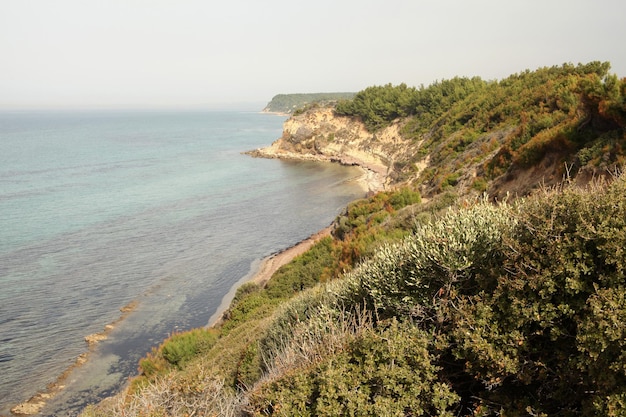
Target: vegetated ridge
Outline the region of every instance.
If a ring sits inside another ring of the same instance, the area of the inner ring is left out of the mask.
[[[325,105],[336,102],[343,99],[351,99],[356,93],[344,92],[337,92],[335,93],[310,93],[288,94],[279,94],[275,96],[271,100],[262,111],[270,113],[290,114],[299,109],[303,109],[306,105],[311,105],[315,103]]]
[[[621,173],[626,142],[626,81],[609,73],[609,63],[594,62],[576,66],[569,64],[519,73],[497,82],[477,78],[456,78],[417,88],[390,85],[368,88],[333,106],[310,109],[287,120],[283,136],[268,148],[253,152],[257,156],[311,158],[369,165],[384,175],[386,190],[350,204],[335,221],[333,233],[280,269],[264,287],[251,282],[240,287],[220,327],[175,334],[140,362],[141,376],[133,380],[126,391],[84,411],[83,416],[170,416],[193,415],[257,416],[497,416],[620,416],[626,413],[626,179]]]
[[[593,62],[576,66],[569,64],[519,73],[499,81],[485,81],[479,78],[455,78],[438,82],[426,87],[414,88],[401,84],[370,87],[360,92],[350,101],[340,101],[337,105],[305,111],[289,119],[285,124],[283,136],[268,148],[257,150],[255,154],[261,156],[336,160],[346,163],[363,163],[379,172],[385,171],[388,184],[409,184],[418,187],[425,196],[432,196],[447,190],[463,196],[474,189],[478,194],[486,191],[489,195],[501,197],[509,193],[525,195],[541,184],[555,184],[561,181],[565,172],[583,182],[614,167],[623,165],[623,82],[609,72],[609,63]]]

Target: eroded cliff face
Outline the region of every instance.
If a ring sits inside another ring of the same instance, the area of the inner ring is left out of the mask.
[[[284,124],[282,136],[271,145],[248,153],[254,156],[272,158],[339,162],[346,165],[358,165],[366,170],[368,176],[364,181],[370,191],[377,192],[401,184],[410,184],[420,190],[423,197],[428,198],[444,191],[454,191],[458,196],[480,195],[484,192],[496,199],[502,199],[508,196],[523,196],[542,186],[557,184],[563,180],[565,166],[560,162],[564,157],[553,152],[547,153],[535,164],[525,167],[514,167],[490,180],[482,187],[477,187],[477,178],[485,177],[485,167],[493,158],[497,158],[501,145],[509,135],[514,134],[514,128],[508,127],[504,129],[487,132],[460,152],[450,152],[456,142],[455,132],[440,140],[437,145],[422,149],[423,144],[428,142],[428,133],[420,140],[403,137],[402,132],[407,120],[398,120],[384,129],[370,133],[358,118],[337,115],[332,107],[317,107],[290,117]]]
[[[290,117],[284,124],[283,135],[270,146],[250,152],[253,156],[288,159],[326,161],[338,162],[347,165],[358,165],[376,175],[384,188],[390,184],[390,175],[393,171],[394,161],[407,150],[406,142],[402,138],[400,134],[401,122],[396,123],[382,130],[375,133],[368,132],[363,123],[357,119],[350,117],[339,116],[330,108],[319,108]]]

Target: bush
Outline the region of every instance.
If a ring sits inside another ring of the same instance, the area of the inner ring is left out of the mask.
[[[535,408],[551,414],[562,409],[594,415],[594,408],[612,398],[623,396],[626,390],[625,341],[622,331],[626,322],[626,287],[626,183],[624,177],[613,183],[606,191],[584,192],[571,188],[545,198],[530,199],[524,206],[507,261],[503,266],[509,272],[507,286],[500,285],[486,303],[497,307],[495,323],[499,323],[501,334],[519,332],[523,337],[509,354],[515,365],[511,375],[499,375],[519,381],[521,385],[530,385],[536,402]],[[494,368],[485,367],[485,373],[490,374]],[[516,396],[507,393],[512,402]]]
[[[484,279],[489,268],[501,261],[500,249],[503,236],[507,228],[511,227],[515,222],[507,205],[497,207],[485,202],[480,202],[467,209],[459,211],[450,211],[440,219],[432,223],[417,226],[415,233],[407,238],[400,244],[387,246],[381,249],[372,260],[362,266],[351,279],[357,279],[378,313],[386,317],[396,315],[411,316],[423,314],[423,309],[428,306],[435,295],[439,297],[471,291],[477,280]]]
[[[605,190],[585,191],[571,187],[524,200],[517,204],[495,206],[482,202],[457,211],[452,211],[435,221],[421,226],[401,243],[384,247],[370,260],[342,279],[305,294],[280,309],[261,344],[267,358],[279,358],[288,346],[301,344],[301,334],[315,334],[319,317],[334,317],[340,311],[354,316],[363,307],[373,312],[371,330],[347,332],[336,348],[311,356],[317,359],[289,366],[255,391],[254,403],[257,411],[276,415],[279,409],[309,415],[352,414],[356,408],[367,415],[379,412],[378,403],[394,411],[394,403],[414,408],[417,394],[394,398],[394,390],[423,390],[423,380],[442,389],[445,407],[435,411],[482,415],[525,415],[530,412],[539,415],[619,415],[626,392],[626,204],[626,180],[620,179]],[[409,383],[402,380],[402,343],[406,343],[406,334],[427,338],[427,345],[411,345],[411,357],[429,358],[418,367],[426,372]],[[436,379],[429,380],[427,364],[438,369]],[[394,372],[379,367],[383,363],[398,365]]]
[[[217,340],[219,335],[219,331],[212,329],[199,328],[188,331],[174,334],[167,339],[157,348],[152,349],[152,352],[145,357],[141,359],[139,364],[144,376],[150,378],[168,371],[172,365],[181,370],[188,361],[200,354],[207,351],[214,345]]]
[[[160,348],[161,355],[171,364],[174,365],[180,369],[182,369],[186,362],[195,356],[210,349],[217,339],[218,335],[217,331],[209,329],[201,328],[174,334],[163,343]]]
[[[226,333],[240,325],[246,322],[263,318],[269,316],[274,310],[281,300],[279,299],[270,299],[264,291],[256,291],[247,293],[239,298],[236,303],[227,310],[224,315],[225,320],[220,329]]]
[[[481,275],[492,279],[473,280],[477,284],[471,293],[441,301],[438,308],[443,343],[449,347],[444,373],[458,376],[450,382],[467,404],[496,412],[490,404],[498,404],[498,410],[520,416],[523,410],[545,415],[599,415],[621,415],[613,408],[622,401],[626,390],[625,343],[626,309],[626,255],[626,185],[621,178],[604,191],[597,188],[592,192],[568,187],[557,193],[549,193],[526,200],[513,212],[518,222],[505,236],[501,260]],[[471,398],[480,399],[476,404]]]
[[[392,320],[376,330],[371,329],[347,339],[345,348],[328,357],[320,363],[302,370],[283,373],[280,377],[266,381],[256,387],[251,396],[252,415],[350,416],[416,416],[431,415],[450,416],[455,415],[448,411],[459,399],[445,383],[438,382],[438,370],[428,347],[432,339],[426,334],[412,326]]]
[[[273,275],[271,280],[267,283],[266,290],[267,297],[272,298],[288,298],[299,292],[318,284],[325,268],[329,266],[332,261],[331,254],[332,238],[326,237],[321,239],[309,250],[282,267]]]

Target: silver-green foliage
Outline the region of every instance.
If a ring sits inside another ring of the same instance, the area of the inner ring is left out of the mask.
[[[472,289],[473,282],[499,258],[503,237],[516,223],[512,208],[504,203],[497,206],[481,200],[463,210],[451,211],[438,220],[416,227],[415,233],[398,244],[384,246],[373,258],[343,278],[303,293],[283,305],[274,315],[273,322],[259,344],[266,375],[252,391],[251,398],[258,413],[275,414],[274,406],[309,415],[349,415],[357,409],[366,415],[375,415],[385,407],[389,411],[397,405],[401,416],[403,407],[414,415],[447,414],[446,410],[455,408],[459,398],[445,382],[437,381],[437,353],[427,332],[409,323],[434,316],[439,298]],[[352,393],[341,393],[341,388],[358,382],[360,388]],[[389,348],[374,349],[373,340],[386,341]],[[395,316],[404,322],[400,328],[393,324]],[[417,349],[417,339],[431,341]],[[296,404],[314,404],[306,410]],[[410,349],[400,355],[399,347]]]
[[[453,290],[457,292],[470,289],[489,267],[500,258],[503,236],[515,225],[515,218],[512,214],[512,208],[505,204],[495,205],[482,201],[466,209],[450,211],[437,221],[417,226],[415,233],[400,243],[382,248],[371,261],[363,265],[346,279],[358,282],[361,288],[360,293],[367,295],[377,312],[384,315],[406,315],[418,317],[432,304],[433,298],[448,294]]]
[[[512,208],[506,204],[494,205],[483,200],[463,210],[451,210],[440,219],[417,227],[415,233],[397,244],[383,246],[373,258],[342,279],[328,283],[301,294],[281,306],[274,316],[273,323],[261,341],[262,353],[266,359],[276,357],[292,338],[295,326],[308,326],[310,332],[318,332],[334,319],[350,314],[359,315],[363,310],[371,309],[381,317],[400,315],[418,316],[431,306],[433,298],[451,290],[453,285],[460,287],[471,284],[481,272],[498,259],[503,235],[515,225],[515,218],[512,214]]]

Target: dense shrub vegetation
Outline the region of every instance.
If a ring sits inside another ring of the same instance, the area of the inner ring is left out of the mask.
[[[610,63],[592,62],[587,64],[554,66],[512,75],[500,81],[485,81],[478,78],[456,78],[436,82],[427,87],[412,88],[402,84],[370,87],[360,92],[351,100],[340,101],[336,107],[337,114],[361,118],[368,130],[375,131],[401,120],[406,141],[415,141],[415,146],[396,162],[395,180],[401,181],[412,177],[415,162],[427,157],[429,167],[419,177],[418,182],[429,184],[434,193],[456,186],[470,172],[476,172],[477,176],[470,185],[479,191],[487,190],[487,182],[518,168],[524,169],[538,164],[543,158],[548,157],[559,160],[554,165],[571,166],[574,173],[585,167],[595,172],[624,165],[626,114],[626,81],[609,72]]]
[[[322,105],[335,102],[342,99],[351,99],[356,93],[344,92],[340,92],[338,93],[327,93],[281,94],[275,95],[267,105],[264,110],[269,112],[288,113],[292,113],[308,105],[315,103]]]
[[[478,201],[424,217],[416,214],[411,232],[395,243],[384,243],[369,259],[343,277],[302,290],[297,286],[280,284],[283,290],[242,287],[232,309],[264,294],[263,313],[254,313],[221,330],[221,338],[208,342],[209,352],[181,362],[170,357],[177,349],[163,348],[181,337],[166,342],[158,352],[183,373],[143,373],[151,383],[138,384],[124,401],[133,405],[167,386],[167,396],[178,411],[182,403],[207,404],[206,415],[220,407],[233,415],[514,415],[623,415],[626,395],[626,179],[621,177],[608,186],[584,189],[568,186],[509,204]],[[113,406],[104,403],[88,410],[85,415],[109,415]],[[331,238],[323,240],[311,262],[330,250]],[[142,407],[134,415],[174,415],[166,407],[150,413]],[[306,271],[307,261],[300,259],[288,268]],[[281,303],[267,309],[274,292],[281,293]],[[315,269],[319,273],[329,266],[322,262]],[[199,401],[204,394],[212,398]]]
[[[464,165],[449,162],[476,146],[484,171],[474,180],[473,191],[486,191],[497,172],[533,165],[548,152],[568,153],[586,163],[608,168],[624,163],[626,82],[608,74],[608,64],[594,63],[529,70],[498,82],[458,78],[418,89],[391,85],[367,89],[337,106],[337,111],[363,118],[371,129],[378,129],[404,116],[404,130],[437,163],[424,173],[426,180],[448,184],[426,200],[412,187],[397,188],[351,203],[336,220],[333,235],[319,241],[311,250],[280,269],[265,287],[250,283],[240,286],[220,328],[175,334],[140,362],[142,375],[134,379],[126,392],[84,411],[85,417],[108,416],[385,416],[626,416],[626,176],[616,175],[585,187],[566,182],[519,199],[494,203],[488,196],[465,198],[454,191]]]
[[[462,100],[470,94],[485,88],[487,84],[478,77],[470,78],[463,78],[457,77],[452,79],[434,83],[428,87],[413,88],[403,84],[396,86],[389,84],[382,86],[374,86],[357,93],[353,99],[340,101],[336,107],[336,112],[342,115],[359,116],[370,130],[376,130],[388,125],[397,118],[409,116],[417,116],[423,126],[428,126],[451,107],[451,105]]]

